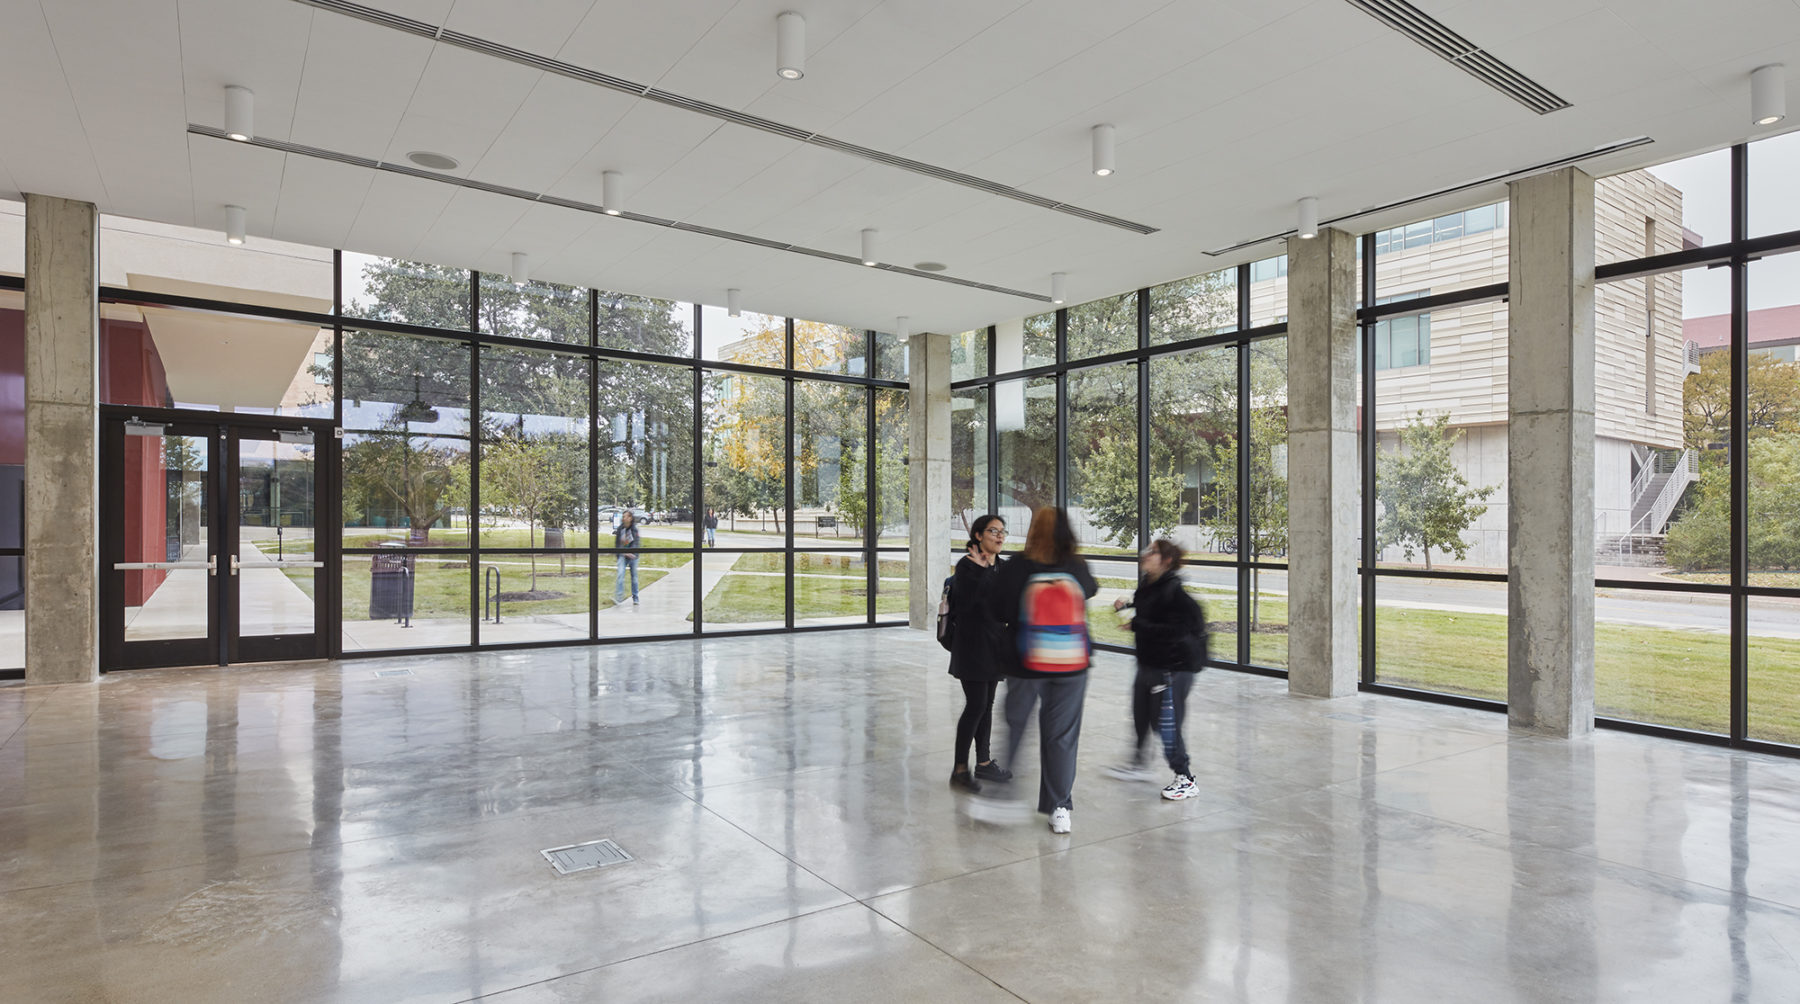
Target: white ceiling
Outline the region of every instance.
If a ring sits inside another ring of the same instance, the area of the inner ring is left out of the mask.
[[[1050,271],[1065,271],[1076,302],[1280,252],[1273,242],[1221,259],[1203,252],[1292,228],[1295,199],[1315,194],[1326,219],[1645,134],[1656,143],[1584,165],[1599,175],[1656,163],[1763,134],[1748,123],[1748,71],[1770,61],[1791,64],[1789,101],[1800,119],[1800,0],[1508,0],[1414,0],[1422,8],[1575,106],[1538,117],[1339,0],[414,0],[364,0],[402,15],[1161,228],[1147,237],[719,121],[285,0],[0,0],[0,198],[27,191],[94,201],[104,212],[177,224],[220,228],[227,202],[248,206],[250,235],[504,272],[514,250],[531,253],[535,278],[718,304],[737,286],[746,309],[884,329],[909,314],[913,330],[955,331],[1044,309],[1030,301],[187,134],[188,123],[220,127],[225,83],[254,89],[258,136],[395,162],[421,148],[456,156],[466,178],[598,204],[601,170],[621,170],[632,211],[855,255],[862,227],[880,228],[885,262],[945,261],[952,275],[1013,288],[1047,291]],[[788,8],[807,15],[807,77],[787,83],[773,75],[773,17]],[[1101,121],[1117,124],[1119,173],[1103,180],[1088,172],[1088,127]],[[1358,231],[1501,195],[1498,187],[1358,221]]]

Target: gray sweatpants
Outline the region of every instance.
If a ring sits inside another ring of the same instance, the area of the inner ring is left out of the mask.
[[[1055,808],[1072,808],[1072,786],[1075,777],[1087,672],[1059,678],[1008,678],[1005,711],[1008,728],[1008,754],[1005,763],[1013,767],[1034,707],[1042,703],[1039,718],[1040,748],[1040,788],[1038,811],[1047,814]]]

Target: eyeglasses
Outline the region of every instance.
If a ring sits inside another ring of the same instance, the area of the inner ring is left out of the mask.
[[[986,534],[999,537],[1007,537],[1007,531],[1002,528],[997,528],[989,527],[982,532]]]

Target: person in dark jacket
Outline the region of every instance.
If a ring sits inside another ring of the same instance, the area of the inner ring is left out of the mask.
[[[641,534],[637,526],[634,513],[628,509],[623,513],[621,524],[615,532],[615,548],[621,549],[617,559],[617,573],[615,585],[615,605],[623,602],[626,579],[628,572],[633,606],[639,605],[639,585],[638,568]]]
[[[1000,566],[989,589],[988,613],[1002,629],[1001,649],[1009,679],[1005,710],[1009,730],[1007,764],[1013,764],[1033,708],[1040,703],[1040,784],[1038,812],[1050,814],[1050,829],[1057,834],[1071,832],[1072,796],[1087,675],[1091,653],[1085,615],[1086,600],[1099,590],[1086,562],[1075,553],[1075,539],[1066,511],[1045,506],[1034,513],[1023,552]]]
[[[990,514],[973,521],[966,555],[957,562],[951,593],[951,612],[954,631],[949,672],[961,682],[966,704],[957,724],[955,758],[950,784],[978,794],[981,780],[1006,781],[1013,775],[992,758],[990,745],[993,704],[999,682],[1004,676],[997,647],[997,629],[986,608],[987,593],[1006,539],[1005,523],[999,516]],[[977,757],[972,773],[967,758],[973,743]]]
[[[1182,549],[1167,539],[1158,539],[1141,555],[1141,581],[1131,597],[1115,600],[1114,609],[1134,609],[1134,615],[1126,625],[1135,635],[1137,671],[1133,687],[1133,712],[1135,741],[1129,762],[1110,769],[1120,779],[1139,780],[1156,776],[1147,767],[1144,748],[1153,724],[1159,728],[1167,761],[1176,778],[1162,790],[1163,798],[1177,801],[1199,794],[1181,731],[1188,694],[1205,658],[1205,621],[1200,605],[1184,587],[1179,572],[1183,559]]]

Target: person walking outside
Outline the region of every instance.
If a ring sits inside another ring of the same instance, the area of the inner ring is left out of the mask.
[[[718,519],[713,509],[709,507],[704,520],[705,536],[705,546],[710,547],[716,546],[716,531],[718,523]]]
[[[1005,710],[1009,730],[1006,763],[1013,764],[1033,708],[1039,705],[1040,769],[1038,812],[1049,814],[1051,832],[1065,834],[1071,831],[1072,797],[1087,676],[1091,652],[1086,619],[1086,601],[1099,590],[1086,562],[1075,553],[1075,538],[1065,510],[1044,506],[1033,514],[1022,553],[1001,565],[990,587],[988,613],[1002,628],[1008,687]]]
[[[623,604],[625,586],[628,570],[632,602],[634,606],[639,604],[639,590],[638,565],[641,536],[632,510],[626,509],[622,515],[620,525],[615,531],[615,547],[622,551],[617,556],[617,575],[615,585],[615,604]]]
[[[1126,626],[1135,636],[1137,670],[1133,685],[1132,704],[1135,740],[1128,762],[1110,769],[1113,776],[1128,780],[1146,780],[1156,776],[1148,767],[1144,749],[1152,726],[1158,727],[1167,762],[1176,777],[1161,791],[1164,799],[1181,800],[1199,794],[1181,731],[1185,718],[1187,699],[1197,672],[1203,669],[1206,647],[1204,611],[1184,587],[1179,571],[1185,555],[1171,540],[1157,539],[1141,555],[1139,584],[1131,597],[1115,600],[1114,610],[1133,609],[1134,614]]]
[[[991,757],[992,706],[1003,675],[997,628],[987,609],[988,594],[1007,535],[1004,520],[990,513],[973,521],[965,555],[957,562],[949,599],[953,631],[949,672],[960,681],[966,703],[956,727],[955,761],[949,784],[979,794],[981,780],[1007,782],[1013,775]],[[969,756],[972,743],[977,756],[971,772]]]

